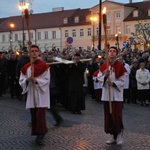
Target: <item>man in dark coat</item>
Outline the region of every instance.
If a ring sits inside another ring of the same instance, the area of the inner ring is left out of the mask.
[[[12,59],[8,60],[7,66],[7,70],[9,83],[11,98],[12,99],[14,99],[14,95],[15,97],[17,95],[17,91],[16,87],[17,81],[18,83],[16,76],[16,70],[15,72],[18,61],[16,57],[15,53],[13,53],[11,54],[11,58]]]
[[[2,97],[3,91],[3,84],[5,73],[5,66],[3,60],[2,61],[3,55],[1,51],[0,54],[0,97]]]
[[[129,75],[129,84],[131,95],[131,102],[133,103],[137,103],[137,86],[136,75],[136,71],[137,71],[139,67],[138,66],[138,61],[137,60],[133,60],[130,74]],[[129,100],[128,102],[130,102]]]
[[[16,69],[17,77],[18,81],[20,76],[20,71],[23,66],[30,61],[30,56],[29,58],[28,51],[26,50],[24,50],[23,54],[18,61]],[[22,90],[21,86],[18,84],[17,83],[18,95],[17,96],[20,101],[22,98],[22,93],[21,95]],[[25,100],[26,98],[26,93],[25,95]]]
[[[85,102],[83,89],[84,79],[84,75],[85,67],[84,62],[83,64],[80,60],[80,54],[78,53],[76,53],[73,58],[74,64],[73,64],[69,66],[67,72],[68,70],[68,94],[69,110],[74,114],[81,114],[81,110],[85,110]]]
[[[59,101],[60,101],[61,90],[60,89],[60,77],[59,79],[60,74],[59,65],[51,65],[50,68],[50,82],[51,80],[50,85],[50,107],[51,105],[50,110],[56,122],[55,126],[60,126],[63,121],[63,120],[61,116],[57,110],[56,107],[56,102]]]
[[[88,85],[89,91],[92,97],[92,99],[95,99],[95,94],[93,80],[93,76],[94,72],[98,70],[102,64],[103,63],[103,59],[100,55],[96,55],[92,63],[93,64],[88,65],[89,74],[88,77]]]

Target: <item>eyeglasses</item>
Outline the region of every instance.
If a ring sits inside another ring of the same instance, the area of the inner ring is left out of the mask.
[[[38,50],[31,50],[31,52],[38,52]]]

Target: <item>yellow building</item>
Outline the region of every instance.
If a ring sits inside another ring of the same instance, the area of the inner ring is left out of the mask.
[[[149,47],[150,41],[150,1],[145,1],[133,3],[131,0],[127,4],[115,2],[108,0],[104,0],[101,5],[101,12],[106,7],[106,16],[107,20],[106,29],[106,35],[104,31],[104,26],[103,20],[104,14],[101,13],[100,18],[99,15],[100,8],[99,4],[91,8],[83,9],[78,9],[66,10],[62,7],[59,9],[55,9],[51,12],[36,14],[32,14],[30,17],[30,35],[32,43],[38,45],[42,51],[49,50],[53,48],[58,48],[61,50],[67,47],[77,48],[81,47],[85,49],[90,49],[94,48],[97,49],[100,42],[101,46],[101,50],[105,48],[105,44],[107,41],[107,45],[116,45],[121,49],[124,47],[130,46],[133,48],[145,49]],[[21,49],[23,45],[26,46],[28,45],[28,32],[25,19],[22,25],[22,16],[13,16],[1,19],[0,20],[0,50]],[[24,24],[24,32],[22,32],[22,27]],[[101,30],[99,30],[99,25],[101,25]],[[144,32],[147,36],[142,36]],[[14,26],[10,26],[12,23]],[[107,35],[107,40],[105,39]],[[101,35],[98,34],[101,33]]]
[[[106,8],[107,24],[107,41],[109,45],[113,45],[117,44],[117,39],[115,35],[117,34],[118,38],[118,44],[121,49],[123,46],[124,45],[129,44],[132,48],[145,49],[149,47],[150,47],[149,42],[150,44],[150,36],[149,38],[150,32],[150,1],[146,1],[134,3],[133,4],[131,0],[130,3],[125,4],[107,0],[103,2],[101,8],[103,10],[105,6]],[[141,33],[139,36],[140,37],[132,36],[134,35],[131,33],[135,33],[139,30],[140,30],[140,27],[138,27],[138,24],[140,24],[147,27],[143,31],[148,29],[147,34],[147,41],[142,40],[137,40],[137,38],[141,37],[142,39],[143,37],[142,31],[140,31]],[[99,16],[99,5],[96,5],[90,9],[92,15],[96,15]],[[101,39],[102,41],[102,48],[104,48],[104,30],[103,21],[101,21],[102,23],[102,29],[101,27],[102,33]],[[97,22],[96,23],[96,28],[98,28],[99,24],[98,26],[99,21]],[[96,44],[98,44],[98,40],[95,40]],[[101,20],[103,19],[103,15],[102,13]]]

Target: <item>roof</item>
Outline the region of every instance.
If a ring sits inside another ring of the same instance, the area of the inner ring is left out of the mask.
[[[124,6],[124,3],[117,2],[110,0],[106,0],[101,3],[103,5],[106,3],[112,3],[117,5],[121,5]],[[97,7],[101,4],[100,3],[96,5],[91,8],[92,9]]]
[[[126,21],[130,21],[141,20],[150,19],[150,16],[148,16],[148,11],[150,8],[150,1],[142,1],[144,2],[131,3],[125,4],[125,7],[131,7],[135,9],[123,20]],[[139,12],[139,16],[137,17],[133,17],[133,12],[134,10],[138,10]]]
[[[78,9],[66,10],[54,12],[43,13],[35,14],[30,15],[30,20],[29,18],[30,24],[30,29],[50,28],[58,27],[71,26],[83,25],[90,24],[90,21],[88,24],[86,21],[86,16],[90,15],[90,13],[89,9],[80,9],[80,8]],[[22,23],[23,19],[22,16],[13,16],[11,17],[5,18],[4,20],[0,20],[0,32],[6,32],[10,30],[10,26],[9,28],[10,23],[14,23],[15,24],[15,28],[11,30],[17,31],[22,30]],[[80,20],[79,23],[74,23],[74,17],[77,17],[75,16],[79,16]],[[64,18],[68,18],[69,20],[67,24],[64,24],[63,21]],[[27,29],[26,22],[25,24],[26,20],[25,18],[24,23],[24,28],[25,30]]]

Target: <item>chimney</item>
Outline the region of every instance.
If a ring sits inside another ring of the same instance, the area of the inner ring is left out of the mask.
[[[52,12],[54,12],[63,11],[64,9],[64,7],[55,7],[57,8],[52,8]]]
[[[132,3],[132,0],[129,0],[129,3]]]

